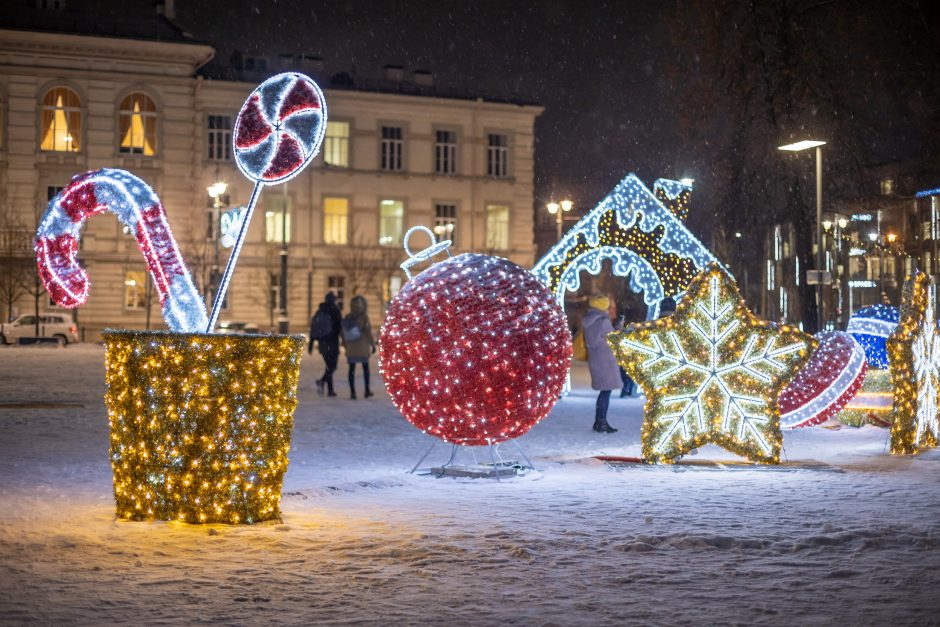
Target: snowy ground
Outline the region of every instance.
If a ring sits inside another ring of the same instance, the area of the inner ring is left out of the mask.
[[[395,413],[375,374],[376,399],[350,401],[344,383],[336,400],[316,397],[312,382],[320,373],[320,361],[305,358],[290,467],[284,486],[283,522],[238,527],[116,521],[113,515],[103,378],[103,348],[90,346],[0,349],[0,621],[92,624],[214,621],[225,623],[589,624],[618,623],[923,624],[940,623],[940,453],[895,459],[885,454],[886,431],[875,428],[801,431],[784,436],[787,459],[824,463],[784,469],[725,466],[611,468],[591,458],[597,454],[639,455],[640,399],[612,400],[609,420],[621,431],[610,435],[591,432],[593,399],[579,370],[574,393],[560,402],[550,417],[519,441],[540,470],[508,481],[438,479],[406,474],[430,442]],[[705,448],[696,459],[730,458],[719,449]]]

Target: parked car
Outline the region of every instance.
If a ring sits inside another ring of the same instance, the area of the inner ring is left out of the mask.
[[[53,313],[46,313],[39,316],[39,337],[56,337],[62,345],[79,341],[76,326],[68,315]],[[16,343],[20,337],[36,337],[36,316],[32,314],[23,314],[11,322],[4,324],[0,324],[0,343]]]
[[[257,334],[260,332],[257,324],[239,321],[221,321],[219,324],[219,328],[218,332],[221,334]]]

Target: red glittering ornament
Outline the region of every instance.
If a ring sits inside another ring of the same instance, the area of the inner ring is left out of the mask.
[[[383,376],[392,401],[407,420],[421,430],[450,443],[472,446],[492,444],[520,436],[546,416],[560,396],[571,362],[571,337],[565,316],[547,288],[526,270],[508,260],[477,254],[463,254],[435,264],[407,283],[390,305],[381,331],[380,352]]]

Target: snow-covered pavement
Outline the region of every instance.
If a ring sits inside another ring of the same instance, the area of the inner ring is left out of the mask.
[[[784,435],[786,467],[699,466],[610,468],[592,455],[640,455],[641,399],[612,399],[609,421],[621,431],[610,435],[591,432],[593,401],[581,369],[575,373],[575,392],[519,442],[539,471],[506,481],[436,478],[406,474],[431,442],[396,414],[373,367],[374,399],[349,401],[342,366],[338,399],[317,398],[312,381],[321,373],[321,361],[305,356],[291,457],[282,500],[283,522],[234,527],[115,521],[111,489],[101,347],[88,345],[64,348],[0,348],[0,623],[86,623],[220,622],[258,624],[368,623],[383,624],[622,624],[626,623],[919,624],[940,623],[940,454],[932,452],[912,458],[893,458],[885,452],[886,431],[875,428],[801,431]],[[695,459],[733,459],[718,448],[706,447]],[[433,461],[445,460],[443,445]]]

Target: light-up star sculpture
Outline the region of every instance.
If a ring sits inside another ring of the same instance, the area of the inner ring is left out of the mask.
[[[643,455],[649,461],[668,462],[710,441],[756,462],[778,463],[782,437],[776,400],[780,392],[803,364],[816,343],[813,338],[792,327],[775,325],[758,319],[747,309],[732,278],[714,262],[695,277],[674,316],[631,326],[626,331],[609,334],[608,341],[618,360],[630,376],[642,386],[647,395],[642,436]]]
[[[891,451],[895,454],[913,454],[924,448],[937,446],[940,432],[938,393],[940,389],[940,334],[937,329],[934,292],[930,277],[919,271],[906,280],[903,289],[901,318],[896,330],[887,341],[891,377],[894,388],[894,421],[891,433]]]

